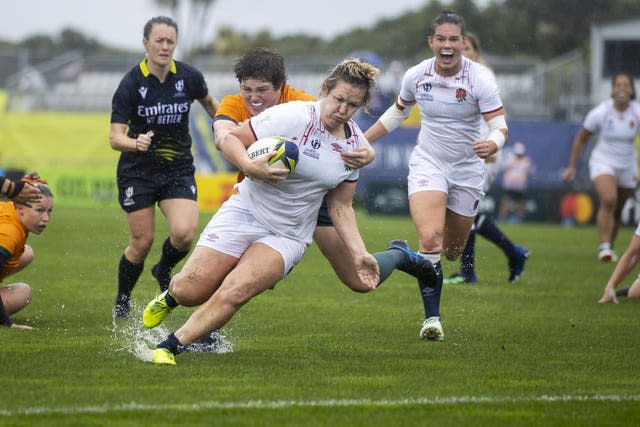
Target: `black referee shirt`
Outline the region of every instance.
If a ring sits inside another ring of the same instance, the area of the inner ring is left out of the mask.
[[[194,100],[205,98],[208,93],[208,89],[202,73],[190,66],[179,61],[172,61],[166,80],[162,83],[148,69],[145,59],[140,64],[131,69],[122,79],[113,97],[111,123],[120,123],[128,125],[128,136],[132,138],[151,130],[155,133],[148,153],[133,153],[123,152],[120,160],[136,162],[151,155],[168,161],[192,159],[191,150],[191,138],[189,132],[189,111]]]

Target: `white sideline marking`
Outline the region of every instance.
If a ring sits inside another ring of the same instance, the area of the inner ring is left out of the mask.
[[[604,401],[623,402],[631,402],[640,401],[640,395],[563,395],[557,396],[544,395],[529,397],[477,397],[471,396],[424,398],[413,398],[393,400],[373,400],[365,399],[343,400],[318,400],[314,401],[290,400],[232,402],[210,401],[198,402],[190,404],[167,404],[157,405],[141,404],[134,402],[123,404],[94,406],[53,408],[49,407],[30,407],[18,409],[0,409],[0,416],[7,417],[22,415],[80,414],[97,414],[115,412],[150,411],[162,410],[187,411],[206,409],[279,409],[295,407],[301,408],[308,407],[351,407],[366,406],[387,407],[421,405],[450,405],[484,403],[490,404],[509,403],[556,402],[600,402]]]

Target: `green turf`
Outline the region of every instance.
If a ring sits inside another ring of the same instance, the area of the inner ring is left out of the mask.
[[[402,272],[395,272],[379,291],[357,295],[341,285],[314,245],[287,279],[249,304],[223,330],[234,350],[225,354],[180,354],[176,366],[155,366],[136,359],[134,343],[153,342],[159,334],[145,334],[137,322],[112,324],[111,312],[116,286],[116,265],[128,238],[123,214],[115,207],[79,208],[57,205],[49,230],[29,240],[36,252],[35,264],[14,278],[30,283],[35,293],[31,305],[13,317],[15,321],[34,325],[35,331],[0,329],[0,425],[274,425],[278,426],[571,425],[637,425],[640,421],[640,327],[636,321],[640,302],[624,300],[618,306],[596,304],[612,266],[595,262],[595,230],[590,227],[568,229],[553,225],[528,224],[503,228],[533,253],[520,283],[508,284],[505,257],[482,238],[478,238],[478,285],[445,285],[441,311],[447,340],[435,344],[417,339],[423,314],[416,283]],[[415,245],[413,226],[408,218],[372,217],[359,212],[360,226],[371,251],[384,248],[389,238],[406,238]],[[147,269],[134,293],[137,314],[157,289]],[[179,307],[164,324],[174,330],[192,310]],[[159,233],[147,266],[151,265],[166,234],[166,224],[159,219]],[[619,241],[621,249],[628,243],[633,229],[623,229]],[[456,267],[446,264],[447,274]]]

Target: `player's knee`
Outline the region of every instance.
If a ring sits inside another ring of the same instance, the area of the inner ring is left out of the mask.
[[[5,304],[5,307],[10,315],[14,314],[19,311],[26,307],[31,301],[32,297],[32,291],[29,285],[25,283],[17,283],[10,285],[10,293]]]
[[[182,306],[191,307],[203,304],[211,295],[206,287],[201,283],[196,281],[195,276],[181,272],[171,278],[169,286],[169,292],[174,299]]]
[[[185,251],[189,250],[194,239],[196,234],[196,230],[192,228],[179,230],[172,232],[171,236],[171,240],[172,244],[176,249],[181,251]]]
[[[442,235],[434,230],[429,230],[419,234],[419,251],[426,253],[436,253],[442,251]]]
[[[615,194],[610,194],[612,195],[605,195],[601,197],[599,201],[600,203],[601,208],[608,210],[612,210],[613,211],[616,207],[617,202],[617,198]]]
[[[20,265],[20,269],[21,269],[27,266],[34,260],[35,256],[35,254],[33,250],[29,245],[25,245],[23,254],[20,257],[19,263]]]
[[[130,253],[134,259],[130,259],[130,261],[139,260],[144,260],[148,254],[154,241],[153,236],[139,236],[137,237],[132,237],[130,240],[129,247]]]
[[[172,277],[169,286],[169,292],[174,299],[182,306],[192,306],[197,305],[201,303],[201,301],[198,301],[194,292],[194,287],[187,284],[188,280],[183,274],[179,273]]]
[[[234,307],[239,308],[250,300],[255,294],[249,290],[251,289],[239,283],[234,284],[236,285],[227,286],[220,288],[217,292],[217,297],[220,302],[225,305]]]
[[[24,304],[23,307],[27,305],[31,302],[32,298],[32,290],[28,284],[24,283],[21,285],[23,285],[21,291],[21,298]]]
[[[241,287],[237,286],[233,286],[226,289],[219,290],[217,296],[220,302],[224,305],[233,307],[237,308],[241,307],[245,304],[251,299],[251,295],[247,294]]]

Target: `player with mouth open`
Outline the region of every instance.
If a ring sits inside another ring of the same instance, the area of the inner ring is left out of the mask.
[[[410,211],[419,238],[419,251],[435,266],[438,276],[435,287],[418,280],[425,311],[425,319],[419,335],[426,340],[442,340],[444,335],[440,319],[440,301],[443,279],[440,259],[443,254],[449,260],[457,259],[465,245],[480,202],[484,195],[483,188],[485,178],[484,159],[496,153],[505,143],[507,136],[505,113],[495,79],[486,67],[463,57],[465,27],[462,18],[451,10],[445,10],[432,21],[427,43],[435,55],[409,69],[404,76],[400,93],[396,101],[364,134],[371,143],[399,127],[409,113],[413,105],[418,105],[421,115],[421,124],[417,144],[412,153],[409,163],[408,187]],[[483,121],[488,122],[489,134],[483,137],[481,131]]]

